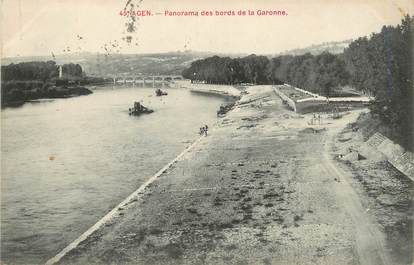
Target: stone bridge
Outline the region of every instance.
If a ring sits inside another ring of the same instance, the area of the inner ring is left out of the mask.
[[[142,75],[134,76],[130,75],[132,76],[118,76],[108,77],[104,79],[106,80],[110,80],[115,84],[137,84],[139,83],[146,84],[165,83],[170,82],[176,80],[181,80],[185,79],[182,76],[178,75]]]

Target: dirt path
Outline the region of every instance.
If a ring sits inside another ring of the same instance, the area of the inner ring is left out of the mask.
[[[343,205],[352,219],[353,223],[357,224],[356,229],[356,244],[357,252],[359,256],[361,264],[374,265],[378,264],[389,265],[393,264],[388,256],[388,250],[386,246],[384,233],[381,232],[374,218],[367,214],[367,209],[362,206],[360,198],[349,183],[351,178],[348,173],[343,171],[340,167],[337,166],[332,158],[332,152],[333,138],[343,128],[331,129],[325,145],[324,159],[323,163],[325,168],[337,179],[341,186],[336,189],[337,195],[342,199]]]
[[[384,247],[382,232],[360,203],[360,199],[347,182],[347,176],[336,167],[329,151],[330,132],[346,124],[347,117],[337,123],[327,119],[324,125],[308,127],[309,117],[295,114],[285,109],[269,86],[250,88],[250,94],[243,97],[236,109],[229,113],[210,134],[190,150],[145,189],[141,195],[117,210],[117,214],[60,260],[60,264],[278,264],[385,264],[389,264]]]
[[[362,207],[369,211],[369,216],[371,220],[375,219],[375,230],[370,230],[371,226],[363,229],[369,231],[372,241],[377,249],[386,249],[389,254],[381,259],[386,263],[396,265],[413,265],[413,211],[414,185],[410,179],[391,165],[383,155],[375,149],[365,143],[364,130],[370,127],[370,121],[365,120],[368,114],[364,114],[357,122],[351,124],[334,137],[334,142],[330,141],[330,146],[335,155],[333,161],[338,171],[345,177],[347,184],[353,187],[352,191],[358,195],[361,199]],[[385,240],[383,234],[374,233],[379,230],[385,232]],[[339,159],[338,155],[343,155],[342,159]]]

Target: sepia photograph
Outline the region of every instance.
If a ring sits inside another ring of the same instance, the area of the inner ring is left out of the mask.
[[[414,265],[414,125],[414,1],[407,0],[0,0],[1,92],[0,265],[345,265]]]

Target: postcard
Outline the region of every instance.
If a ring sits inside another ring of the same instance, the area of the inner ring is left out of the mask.
[[[128,0],[1,0],[1,183],[0,264],[80,264],[204,264],[347,265],[413,265],[414,123],[413,46],[414,4],[411,0],[257,0],[253,1]]]

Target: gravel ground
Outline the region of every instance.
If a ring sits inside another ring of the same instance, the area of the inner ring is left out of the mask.
[[[358,193],[351,184],[353,177],[333,160],[333,137],[349,122],[356,119],[358,113],[350,113],[337,121],[324,117],[321,125],[307,125],[312,115],[299,115],[287,110],[269,86],[256,86],[248,89],[249,94],[243,96],[236,107],[211,128],[209,136],[204,138],[163,174],[147,187],[144,194],[121,209],[117,215],[63,257],[59,264],[294,264],[393,264],[388,256],[389,251],[385,246],[386,236],[375,218],[362,202],[366,200],[364,193]]]

